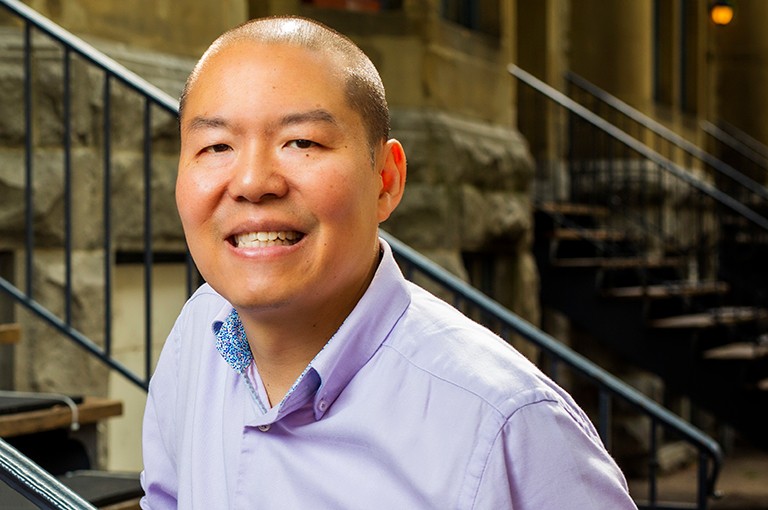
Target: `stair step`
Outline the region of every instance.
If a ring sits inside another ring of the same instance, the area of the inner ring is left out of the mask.
[[[746,360],[759,359],[768,356],[768,345],[762,345],[751,342],[737,342],[710,349],[704,352],[704,358],[708,359],[723,360]]]
[[[59,477],[60,481],[96,507],[103,508],[138,508],[138,501],[144,493],[141,487],[138,473],[95,471],[86,470],[72,472]]]
[[[12,323],[10,324],[0,324],[0,344],[14,344],[19,342],[21,337],[21,328],[19,324]]]
[[[546,202],[538,205],[537,208],[543,212],[554,214],[570,215],[575,216],[585,216],[604,217],[609,215],[610,210],[606,207],[595,205],[572,203],[564,203]]]
[[[551,237],[558,240],[582,240],[605,241],[619,241],[627,239],[627,235],[624,231],[601,229],[577,228],[557,228],[551,233]]]
[[[640,257],[575,257],[573,258],[560,258],[552,261],[552,265],[558,267],[591,268],[620,269],[645,268],[675,267],[682,264],[681,259],[673,258],[659,258],[651,259]]]
[[[604,296],[608,297],[624,299],[649,298],[660,299],[683,296],[696,296],[718,294],[724,294],[728,292],[729,288],[725,282],[712,281],[706,282],[692,282],[683,281],[657,285],[611,288],[603,291]]]
[[[758,320],[768,318],[768,313],[765,309],[752,307],[725,307],[710,310],[706,312],[655,319],[650,322],[651,327],[659,329],[704,329],[714,327],[720,325],[734,325],[742,323],[752,322]]]

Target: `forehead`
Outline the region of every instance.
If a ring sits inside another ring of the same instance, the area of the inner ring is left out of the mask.
[[[328,51],[311,49],[293,44],[279,43],[267,43],[250,40],[238,40],[224,45],[205,58],[198,67],[188,88],[186,100],[219,100],[235,96],[246,96],[278,94],[296,97],[311,95],[319,99],[328,96],[343,97],[345,93],[346,75],[342,60]]]

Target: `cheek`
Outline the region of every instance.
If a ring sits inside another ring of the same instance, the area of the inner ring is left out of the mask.
[[[180,170],[177,179],[175,193],[177,208],[185,230],[193,228],[209,216],[208,205],[212,199],[212,189],[200,176],[185,170]]]

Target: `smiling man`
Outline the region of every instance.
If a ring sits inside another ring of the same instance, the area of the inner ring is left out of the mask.
[[[143,509],[227,509],[633,509],[622,474],[605,451],[590,422],[570,397],[503,341],[421,289],[404,280],[386,243],[378,238],[378,228],[402,198],[406,175],[405,155],[399,142],[389,138],[389,116],[380,77],[369,59],[348,39],[311,20],[282,17],[252,21],[221,36],[202,57],[185,86],[180,109],[181,148],[177,186],[177,203],[190,250],[206,283],[189,299],[168,338],[151,383],[144,424]]]

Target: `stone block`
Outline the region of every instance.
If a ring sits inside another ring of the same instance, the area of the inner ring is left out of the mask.
[[[132,152],[124,152],[115,155],[113,159],[112,193],[112,232],[116,249],[131,251],[143,250],[144,244],[144,198],[143,155]],[[176,209],[174,195],[176,168],[176,157],[158,155],[153,159],[151,180],[152,192],[152,223],[153,239],[159,246],[178,251],[184,251],[183,234]]]
[[[405,194],[400,204],[390,218],[383,224],[383,228],[402,241],[417,249],[451,249],[458,250],[460,235],[460,218],[456,195],[447,186],[432,186],[416,182],[407,184]]]
[[[20,317],[25,341],[17,346],[16,387],[23,390],[60,392],[101,396],[106,394],[107,368],[57,331],[25,311]],[[99,345],[104,339],[104,288],[103,273],[104,261],[100,252],[80,252],[73,253],[72,294],[70,301],[73,326]],[[59,250],[38,250],[35,255],[34,266],[34,296],[37,301],[60,317],[64,317],[65,302],[67,297],[64,291],[66,284],[63,253]]]
[[[475,251],[495,245],[505,245],[514,251],[518,239],[525,238],[526,234],[532,230],[532,216],[531,207],[526,195],[510,192],[484,192],[471,185],[462,185],[461,190],[461,245],[464,250]]]

